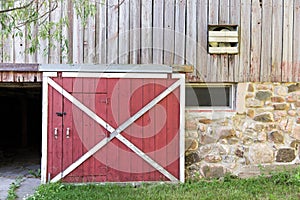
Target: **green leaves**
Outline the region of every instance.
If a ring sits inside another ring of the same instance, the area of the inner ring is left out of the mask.
[[[0,1],[0,46],[4,46],[6,39],[20,38],[21,40],[26,41],[27,46],[25,52],[27,54],[34,54],[39,50],[47,55],[50,48],[60,48],[62,51],[62,55],[67,55],[69,48],[69,42],[67,39],[67,34],[63,32],[63,28],[69,26],[69,22],[68,15],[71,13],[66,13],[62,14],[62,8],[67,2],[63,0],[8,0],[4,1]],[[85,0],[73,0],[69,1],[72,5],[76,15],[81,18],[82,27],[86,27],[89,17],[95,17],[97,10],[97,3],[104,4],[104,0],[95,1]],[[40,44],[43,40],[49,43],[48,44],[42,48]],[[59,20],[55,21],[52,19],[54,17]],[[73,9],[67,12],[73,12]]]
[[[87,23],[88,18],[91,17],[95,16],[96,12],[97,11],[96,6],[94,1],[86,0],[73,0],[75,11],[76,9],[77,16],[79,16],[80,17],[82,21],[82,25],[85,27]]]

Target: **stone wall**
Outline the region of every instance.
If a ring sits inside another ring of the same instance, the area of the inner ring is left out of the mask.
[[[186,141],[185,139],[186,150],[185,154],[186,174],[186,178],[217,177],[223,176],[227,172],[239,176],[251,173],[251,168],[263,165],[285,165],[289,164],[293,165],[299,163],[299,152],[298,147],[300,143],[300,83],[240,83],[237,88],[236,103],[236,110],[186,110]]]

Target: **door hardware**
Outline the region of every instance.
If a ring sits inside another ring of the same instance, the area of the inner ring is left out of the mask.
[[[65,112],[56,112],[56,115],[60,117],[64,117],[62,116],[68,114]]]
[[[67,128],[66,131],[66,138],[70,138],[70,128]]]
[[[58,128],[55,128],[54,131],[54,136],[56,140],[58,137]]]

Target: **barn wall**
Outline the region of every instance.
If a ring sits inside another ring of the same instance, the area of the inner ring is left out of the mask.
[[[236,112],[230,111],[222,111],[210,110],[194,112],[186,111],[186,138],[185,142],[186,146],[186,170],[187,178],[212,177],[219,177],[229,173],[243,177],[258,175],[261,170],[258,166],[267,166],[271,167],[282,166],[289,167],[300,163],[299,141],[300,137],[300,84],[290,83],[240,83],[238,87],[238,103]]]
[[[298,35],[300,28],[300,2],[292,0],[283,1],[261,0],[149,0],[107,0],[102,4],[97,4],[97,14],[88,20],[86,27],[82,27],[81,20],[76,16],[71,0],[61,2],[59,6],[51,15],[51,20],[57,21],[62,17],[67,17],[69,21],[69,27],[62,27],[62,34],[68,41],[68,53],[61,48],[63,44],[55,41],[40,40],[40,49],[32,55],[28,55],[22,52],[31,45],[24,38],[9,38],[2,41],[0,52],[0,62],[33,63],[114,63],[128,64],[143,63],[180,64],[193,64],[197,70],[189,76],[190,81],[211,82],[263,82],[272,81],[281,82],[300,81],[300,41]],[[211,55],[207,53],[207,24],[239,24],[240,47],[238,55]],[[57,47],[49,46],[50,42]]]
[[[42,82],[42,73],[40,72],[17,72],[9,71],[11,72],[4,71],[0,71],[0,82]]]

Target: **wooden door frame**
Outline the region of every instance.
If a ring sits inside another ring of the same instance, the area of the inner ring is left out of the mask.
[[[62,72],[60,77],[87,78],[128,78],[143,79],[147,78],[156,79],[177,79],[177,81],[169,87],[157,97],[148,104],[139,112],[126,121],[121,125],[115,129],[99,117],[94,120],[101,125],[109,128],[107,130],[111,132],[109,141],[106,139],[100,142],[96,145],[64,171],[65,175],[69,173],[85,161],[90,156],[97,151],[115,137],[121,142],[127,145],[131,145],[133,144],[120,134],[124,129],[131,125],[132,121],[137,119],[163,99],[174,90],[178,87],[180,91],[179,100],[180,105],[179,128],[179,181],[175,177],[140,150],[133,145],[131,149],[147,162],[153,166],[157,170],[161,172],[173,182],[184,182],[184,153],[185,149],[184,144],[184,130],[185,120],[184,116],[185,112],[185,74],[149,73],[108,73],[86,72]],[[58,72],[43,72],[43,111],[42,118],[43,116],[42,133],[42,149],[41,172],[41,182],[44,183],[50,179],[47,175],[47,154],[48,146],[47,148],[48,126],[48,88],[50,84],[55,90],[55,87],[60,87],[50,78],[58,76]],[[64,92],[65,97],[78,107],[80,103],[69,94]],[[53,182],[60,180],[63,174],[59,174],[50,181]],[[85,113],[89,115],[89,108]]]

